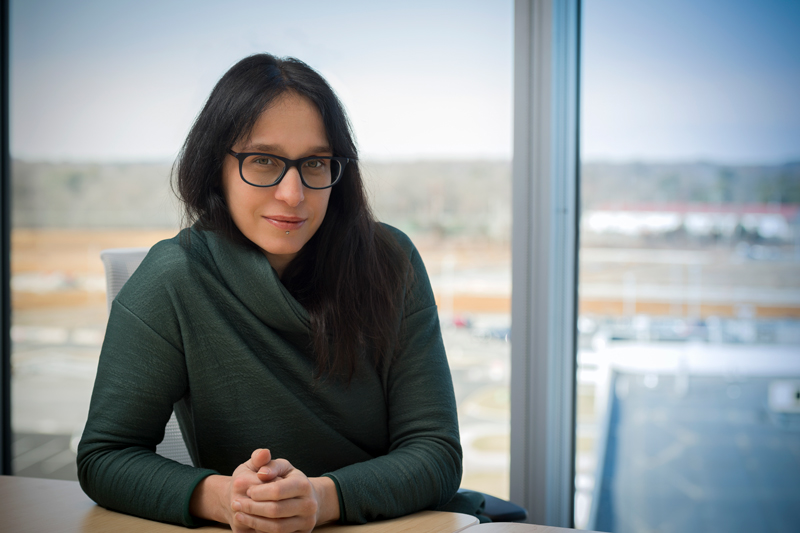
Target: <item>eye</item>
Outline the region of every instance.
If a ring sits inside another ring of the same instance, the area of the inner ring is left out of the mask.
[[[323,169],[325,165],[325,161],[321,159],[313,159],[315,160],[310,160],[305,163],[305,166],[310,169],[317,170]]]
[[[266,156],[255,156],[252,160],[253,163],[259,165],[276,165],[275,161],[271,158]]]

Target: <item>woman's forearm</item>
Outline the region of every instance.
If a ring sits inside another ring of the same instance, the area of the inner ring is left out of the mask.
[[[340,517],[339,499],[334,481],[327,477],[321,477],[317,478],[308,478],[314,488],[318,504],[317,519],[317,525],[327,524],[328,523],[338,521]]]
[[[190,513],[195,517],[227,524],[229,519],[230,510],[226,498],[229,491],[230,483],[230,476],[212,475],[202,480],[195,489],[190,500]]]

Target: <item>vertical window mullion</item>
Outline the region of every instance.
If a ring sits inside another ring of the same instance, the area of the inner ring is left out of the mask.
[[[527,508],[531,523],[563,527],[572,525],[574,451],[575,307],[576,297],[578,86],[579,0],[518,0],[515,4],[515,62],[512,273],[513,296],[512,301],[511,464],[511,499]]]
[[[11,392],[10,349],[10,196],[10,164],[8,136],[9,130],[9,1],[4,0],[0,2],[0,306],[0,322],[2,330],[0,340],[0,474],[11,475],[11,413],[10,400]]]

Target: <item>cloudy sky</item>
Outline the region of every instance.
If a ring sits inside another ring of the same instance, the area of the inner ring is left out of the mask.
[[[207,0],[11,0],[11,148],[13,156],[36,160],[171,161],[215,81],[239,58],[261,51],[298,57],[320,71],[339,93],[350,113],[363,156],[383,159],[512,157],[513,7],[512,0],[327,1]],[[742,1],[726,0],[663,0],[644,3],[632,0],[584,0],[582,144],[585,158],[659,160],[780,161],[800,158],[800,106],[796,94],[800,76],[800,3],[787,0]]]

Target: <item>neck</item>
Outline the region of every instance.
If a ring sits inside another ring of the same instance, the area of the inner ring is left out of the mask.
[[[279,279],[281,278],[285,270],[287,265],[290,263],[294,256],[289,257],[282,255],[274,255],[262,250],[268,261],[272,267],[278,275]]]

